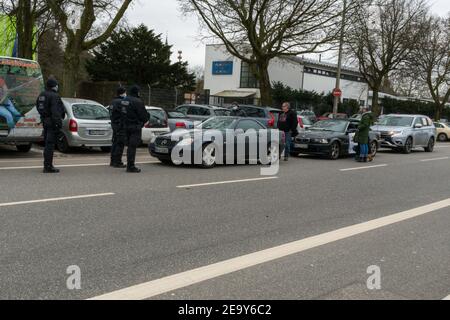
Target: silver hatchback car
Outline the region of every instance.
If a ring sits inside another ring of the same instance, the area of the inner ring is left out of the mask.
[[[63,121],[62,136],[58,139],[57,144],[58,150],[64,153],[70,151],[70,147],[98,147],[105,152],[109,152],[112,144],[112,132],[110,115],[107,109],[97,102],[83,99],[62,98],[66,113],[66,117]]]
[[[381,147],[384,147],[399,150],[408,154],[415,148],[423,148],[427,152],[433,152],[437,135],[437,131],[432,121],[429,117],[421,115],[405,115],[394,114],[385,116],[381,119],[372,128],[373,131],[379,133],[381,137]]]

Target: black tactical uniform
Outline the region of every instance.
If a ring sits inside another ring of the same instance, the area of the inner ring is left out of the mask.
[[[130,104],[126,114],[126,136],[128,144],[127,155],[127,172],[140,172],[140,169],[136,168],[135,163],[136,154],[136,150],[140,143],[141,143],[142,129],[145,123],[149,122],[149,115],[146,110],[145,106],[139,95],[140,89],[138,86],[132,86],[129,92],[129,96],[123,100],[125,102],[129,102]]]
[[[123,164],[122,159],[124,149],[126,142],[126,119],[127,107],[130,103],[124,99],[127,97],[125,96],[126,90],[122,87],[117,90],[117,97],[112,101],[111,106],[111,123],[113,131],[112,147],[111,152],[111,166],[117,168],[124,168],[127,167]]]
[[[56,80],[50,78],[47,82],[46,90],[39,95],[36,103],[38,111],[40,114],[44,129],[44,139],[45,143],[44,156],[44,173],[59,173],[58,169],[54,168],[53,163],[53,156],[56,142],[60,134],[60,131],[62,127],[62,121],[65,116],[65,110],[61,98],[57,92],[58,88],[58,84]]]

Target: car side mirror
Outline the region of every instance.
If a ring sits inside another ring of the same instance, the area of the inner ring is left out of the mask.
[[[414,128],[419,129],[420,129],[424,126],[421,124],[416,124],[415,123]]]

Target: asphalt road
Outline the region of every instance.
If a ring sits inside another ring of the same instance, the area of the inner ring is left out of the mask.
[[[148,155],[145,149],[139,150],[138,161],[144,172],[136,175],[108,167],[108,156],[100,152],[81,151],[68,155],[57,155],[56,163],[63,171],[58,175],[42,175],[41,170],[41,152],[35,149],[25,156],[7,148],[0,148],[0,169],[1,181],[0,204],[0,299],[65,299],[110,298],[177,299],[442,299],[450,295],[450,144],[440,144],[433,154],[418,150],[409,156],[383,150],[372,164],[357,164],[349,158],[332,161],[306,156],[281,163],[280,173],[275,177],[260,176],[260,166],[228,166],[206,170],[189,167],[173,167],[160,164]],[[81,290],[68,290],[66,283],[68,266],[79,266],[81,273]],[[368,270],[375,266],[380,272],[380,288],[371,290],[367,288]]]

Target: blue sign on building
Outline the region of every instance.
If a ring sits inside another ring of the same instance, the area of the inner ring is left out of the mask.
[[[232,75],[233,73],[233,61],[214,61],[212,67],[212,74],[215,75]]]

